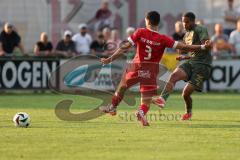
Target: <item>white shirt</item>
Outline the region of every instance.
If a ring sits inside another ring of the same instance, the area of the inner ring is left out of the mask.
[[[228,7],[224,9],[223,12],[222,16],[224,17],[226,16],[236,18],[236,19],[240,17],[240,7],[234,7],[233,10],[230,10],[228,6],[226,6]],[[236,24],[233,22],[225,21],[223,25],[224,25],[224,28],[228,29],[232,29],[236,28]]]
[[[235,54],[240,55],[240,32],[239,32],[236,30],[234,31],[230,34],[229,43],[233,45],[235,48],[237,53]]]
[[[84,36],[83,36],[79,33],[75,34],[72,38],[73,42],[74,41],[76,45],[76,51],[80,54],[86,55],[87,54],[90,52],[90,46],[92,42],[92,37],[88,34],[87,34]]]

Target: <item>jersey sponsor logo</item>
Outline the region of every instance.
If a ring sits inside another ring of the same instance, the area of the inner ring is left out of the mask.
[[[192,45],[193,43],[194,31],[189,31],[191,32],[187,32],[185,38],[184,37],[184,42],[189,45]]]
[[[150,78],[151,76],[151,74],[149,70],[139,70],[138,73],[138,77],[141,78]]]

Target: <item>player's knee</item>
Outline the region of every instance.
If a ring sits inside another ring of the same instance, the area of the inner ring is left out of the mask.
[[[151,102],[152,102],[152,98],[150,97],[142,96],[141,99],[141,104],[145,104],[146,106],[150,106]]]
[[[172,82],[170,83],[175,84],[178,80],[178,74],[176,73],[172,73],[170,77],[169,82]]]

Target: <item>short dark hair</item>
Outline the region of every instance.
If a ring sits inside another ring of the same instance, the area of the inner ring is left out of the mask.
[[[146,14],[146,19],[148,19],[151,25],[156,26],[158,26],[160,22],[160,14],[156,11],[151,11]]]
[[[186,17],[190,19],[190,21],[195,21],[196,16],[195,15],[193,12],[187,12],[183,14],[183,17]]]

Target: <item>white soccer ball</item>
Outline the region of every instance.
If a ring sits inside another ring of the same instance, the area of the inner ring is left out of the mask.
[[[16,127],[28,127],[30,124],[30,118],[28,114],[23,112],[18,112],[20,113],[15,114],[14,118],[13,116],[13,121]]]

